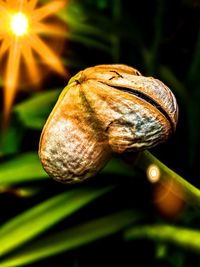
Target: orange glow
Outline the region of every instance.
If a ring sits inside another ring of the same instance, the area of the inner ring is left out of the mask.
[[[168,219],[175,219],[180,215],[183,210],[185,206],[185,199],[184,194],[179,185],[173,181],[171,180],[166,181],[161,183],[157,183],[154,188],[153,194],[153,198],[155,206],[159,212],[162,216]]]
[[[43,20],[59,11],[67,2],[63,0],[50,1],[50,3],[37,7],[38,0],[5,0],[7,1],[0,0],[0,59],[6,56],[6,65],[4,81],[4,118],[7,120],[9,116],[10,112],[18,86],[18,84],[20,73],[20,65],[23,58],[23,60],[32,82],[39,80],[39,72],[35,57],[35,54],[47,65],[56,72],[61,75],[66,75],[66,71],[59,57],[42,39],[39,34],[55,35],[64,34],[63,29],[54,23],[44,22]]]

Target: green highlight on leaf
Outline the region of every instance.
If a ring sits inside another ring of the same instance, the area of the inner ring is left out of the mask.
[[[5,161],[0,164],[0,186],[6,186],[10,185],[24,182],[35,181],[45,179],[49,177],[43,169],[39,160],[39,158],[36,152],[31,152],[29,153],[25,153],[13,158],[13,159]]]
[[[39,130],[44,126],[45,122],[55,103],[60,93],[60,90],[55,89],[57,90],[52,90],[36,94],[27,100],[24,101],[20,103],[14,107],[14,111],[19,117],[22,123],[25,127],[34,129]]]
[[[55,234],[44,238],[29,245],[23,248],[14,254],[14,253],[2,262],[0,262],[0,266],[21,266],[32,263],[39,260],[76,248],[96,240],[107,236],[115,233],[127,227],[140,219],[140,216],[131,210],[126,210],[90,221],[85,223]]]
[[[147,239],[153,240],[157,242],[167,242],[175,245],[185,249],[189,249],[198,253],[200,253],[200,231],[198,230],[189,229],[165,224],[157,224],[155,225],[151,225],[136,227],[132,227],[126,231],[124,235],[126,240],[132,240],[144,238],[149,238]]]
[[[18,127],[18,126],[17,122],[12,122],[6,130],[7,131],[0,131],[0,156],[2,157],[8,155],[12,155],[18,153],[20,150],[20,145],[22,140],[24,129],[21,128],[23,127]]]
[[[93,200],[114,188],[112,187],[111,187],[97,189],[95,188],[83,188],[72,190],[68,192],[62,193],[47,200],[24,212],[6,223],[1,227],[0,232],[0,257],[11,251],[28,241],[32,239],[52,226],[60,221],[64,218],[70,215]]]
[[[21,183],[34,182],[40,181],[46,179],[50,179],[48,175],[43,169],[40,161],[37,152],[30,152],[21,154],[8,160],[4,162],[0,163],[0,187],[7,187]],[[113,158],[108,163],[102,171],[103,174],[110,175],[116,174],[117,175],[125,175],[129,177],[133,177],[137,172],[133,170],[128,166],[122,160]]]

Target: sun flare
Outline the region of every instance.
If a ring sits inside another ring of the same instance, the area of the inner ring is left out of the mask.
[[[13,33],[17,36],[21,36],[25,35],[28,31],[28,27],[29,23],[27,16],[23,13],[22,12],[18,12],[12,16],[11,19],[11,29]]]
[[[61,75],[66,75],[66,71],[58,55],[43,39],[40,35],[52,36],[65,35],[63,28],[53,20],[53,22],[47,21],[44,19],[51,18],[58,11],[65,6],[67,0],[62,0],[50,1],[44,5],[39,4],[37,0],[0,0],[0,64],[2,64],[3,57],[5,63],[3,80],[4,88],[4,118],[8,119],[18,87],[19,79],[25,73],[21,73],[21,62],[23,62],[32,82],[37,81],[41,74],[41,71],[39,71],[37,61],[35,57],[40,58],[40,61],[47,65],[56,72]]]

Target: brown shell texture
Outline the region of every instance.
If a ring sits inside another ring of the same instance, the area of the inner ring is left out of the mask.
[[[44,127],[40,140],[39,155],[43,166],[47,173],[55,179],[64,183],[77,182],[82,181],[94,175],[103,168],[110,158],[112,153],[121,153],[131,151],[135,152],[149,148],[166,141],[174,131],[176,127],[178,116],[178,108],[176,100],[173,94],[167,86],[157,79],[150,77],[144,77],[135,69],[125,65],[115,64],[113,65],[99,65],[85,69],[72,78],[67,86],[61,94],[57,102]]]

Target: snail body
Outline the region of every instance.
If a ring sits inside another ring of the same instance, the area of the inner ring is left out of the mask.
[[[94,175],[103,168],[113,153],[121,153],[131,151],[140,151],[154,146],[160,143],[165,142],[174,131],[176,127],[178,115],[178,109],[175,97],[167,86],[160,81],[151,77],[144,77],[134,68],[124,65],[113,64],[115,65],[99,65],[85,69],[72,78],[61,94],[57,102],[44,127],[40,140],[39,155],[43,166],[47,173],[55,179],[65,183],[82,181]]]

